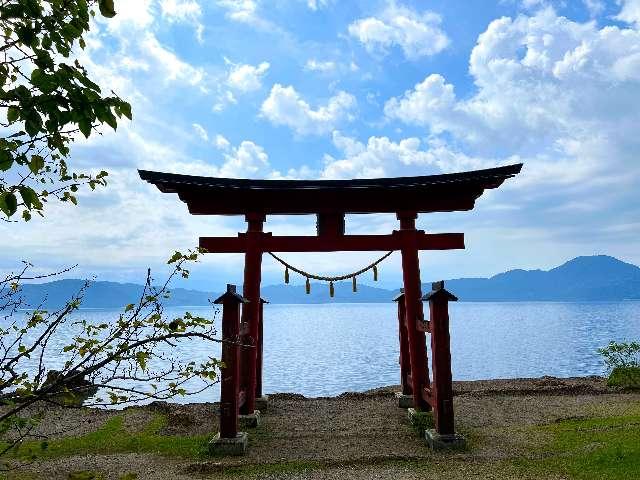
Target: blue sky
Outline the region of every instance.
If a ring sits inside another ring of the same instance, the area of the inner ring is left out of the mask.
[[[423,280],[469,276],[488,276],[510,268],[549,268],[577,255],[605,253],[639,264],[640,210],[638,189],[640,135],[640,0],[487,1],[187,0],[116,1],[117,17],[97,20],[79,57],[104,89],[113,90],[133,104],[134,121],[89,140],[78,140],[69,161],[79,169],[110,171],[110,186],[96,193],[81,193],[79,207],[51,206],[47,218],[22,225],[2,226],[5,243],[0,269],[11,270],[19,258],[28,260],[44,271],[79,263],[72,276],[95,276],[103,280],[142,282],[148,265],[162,275],[164,261],[173,251],[195,245],[199,235],[233,235],[244,228],[242,218],[191,217],[175,196],[162,194],[137,178],[136,168],[200,175],[263,178],[344,178],[433,174],[525,162],[523,175],[481,198],[473,212],[423,215],[418,224],[427,231],[465,231],[468,249],[457,252],[426,252],[421,255]],[[190,287],[218,290],[227,282],[241,282],[242,258],[236,255],[208,255],[193,271]],[[375,253],[347,254],[288,254],[290,262],[318,273],[337,274],[355,270],[375,257]],[[397,226],[392,215],[348,217],[349,232],[387,233]],[[269,217],[266,229],[277,234],[313,234],[314,218]],[[392,287],[400,285],[399,258],[394,254],[381,268],[382,285]],[[280,283],[282,272],[269,258],[264,261],[264,284]]]

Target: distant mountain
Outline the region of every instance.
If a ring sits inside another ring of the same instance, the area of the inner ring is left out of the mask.
[[[463,278],[446,281],[447,287],[462,300],[469,301],[595,301],[640,299],[640,268],[610,256],[601,255],[577,257],[549,271],[537,270],[514,270],[496,275],[488,279],[478,278]]]
[[[575,258],[562,265],[547,271],[539,270],[513,270],[487,278],[460,278],[446,281],[446,287],[463,301],[599,301],[640,300],[640,268],[612,257],[601,255]],[[359,284],[357,294],[353,294],[351,282],[340,282],[335,284],[335,297],[330,299],[327,284],[312,284],[311,295],[306,295],[304,285],[271,285],[262,287],[262,296],[275,304],[298,303],[367,303],[390,302],[399,291]],[[83,308],[118,308],[138,300],[143,289],[141,285],[99,281],[92,283],[85,296]],[[59,307],[84,285],[82,280],[60,280],[42,284],[27,284],[23,286],[23,295],[29,305],[34,306],[44,303],[47,308]],[[176,288],[165,304],[169,306],[209,306],[209,300],[218,297],[216,293]],[[423,285],[424,293],[432,288],[429,282]]]
[[[142,284],[122,283],[102,281],[95,281],[86,291],[82,305],[83,308],[119,308],[131,303],[135,303],[139,300],[144,288]],[[84,280],[66,279],[40,284],[23,284],[23,296],[27,304],[32,307],[36,307],[41,304],[50,309],[63,307],[66,302],[81,289],[85,282]],[[213,294],[199,291],[177,288],[171,290],[171,297],[163,303],[168,306],[193,306],[208,305],[208,298],[218,298]]]

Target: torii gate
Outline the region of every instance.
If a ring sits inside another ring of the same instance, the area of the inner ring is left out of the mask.
[[[476,201],[486,189],[494,189],[521,171],[522,163],[490,169],[439,175],[391,178],[343,180],[253,180],[190,176],[139,170],[140,177],[165,193],[177,193],[193,215],[244,215],[248,230],[235,237],[200,237],[199,245],[211,253],[245,253],[243,296],[247,302],[242,309],[243,343],[260,347],[261,309],[260,287],[262,254],[266,252],[401,251],[404,289],[403,305],[410,362],[410,375],[403,374],[403,391],[412,393],[415,409],[431,410],[433,401],[429,381],[418,252],[422,250],[464,249],[464,233],[431,234],[415,228],[418,213],[462,211],[473,210]],[[345,235],[345,214],[396,213],[400,228],[387,235]],[[267,215],[293,215],[314,213],[317,217],[317,236],[274,236],[263,229]],[[243,359],[241,377],[243,399],[239,412],[250,415],[255,409],[257,396],[261,395],[261,379],[256,378],[261,369],[260,348],[251,348]],[[451,407],[450,422],[452,428],[453,411]],[[443,411],[440,416],[449,414]]]

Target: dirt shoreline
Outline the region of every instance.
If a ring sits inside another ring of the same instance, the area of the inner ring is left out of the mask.
[[[354,474],[358,469],[388,469],[383,464],[393,461],[482,462],[510,459],[522,454],[528,446],[539,441],[527,428],[590,415],[608,415],[640,407],[640,393],[623,393],[606,386],[606,380],[601,377],[566,378],[542,377],[543,378],[489,380],[454,382],[455,398],[456,428],[469,438],[471,449],[450,455],[434,454],[409,425],[405,410],[398,408],[395,394],[397,386],[384,387],[362,392],[346,392],[335,397],[307,398],[299,394],[287,393],[270,394],[269,409],[263,416],[263,424],[256,430],[249,430],[249,452],[243,457],[198,459],[143,453],[94,454],[40,460],[29,468],[34,473],[61,472],[60,476],[46,475],[47,480],[68,478],[66,472],[84,470],[107,472],[108,479],[132,472],[140,478],[159,479],[219,478],[228,468],[307,462],[319,464],[330,470],[345,469]],[[124,428],[131,432],[141,431],[160,413],[167,422],[157,434],[167,436],[214,435],[218,426],[218,405],[213,403],[173,404],[158,402],[152,405],[131,407],[118,412],[92,409],[49,410],[37,433],[57,438],[81,436],[98,429],[115,416],[122,416]],[[415,478],[401,475],[392,469],[396,478]],[[386,474],[379,476],[374,478],[393,478]],[[308,478],[333,478],[329,475]],[[307,478],[280,476],[273,478]]]

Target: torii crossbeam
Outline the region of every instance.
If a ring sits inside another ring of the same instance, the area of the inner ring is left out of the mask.
[[[248,226],[247,231],[235,237],[200,237],[200,246],[212,253],[245,253],[243,296],[248,302],[242,310],[243,343],[260,346],[260,292],[262,255],[266,252],[390,251],[399,250],[402,256],[404,292],[404,313],[411,368],[407,390],[412,391],[415,408],[430,410],[428,390],[429,384],[423,311],[418,254],[420,250],[464,249],[463,233],[432,234],[416,229],[415,222],[419,213],[462,211],[473,209],[476,200],[487,189],[494,189],[521,171],[522,163],[498,168],[439,175],[391,178],[345,180],[258,180],[200,177],[139,170],[140,177],[166,193],[177,193],[193,215],[244,215]],[[387,235],[345,235],[345,214],[396,213],[400,228]],[[262,230],[267,215],[297,215],[314,213],[317,217],[317,236],[274,236]],[[252,348],[242,364],[242,413],[254,413],[256,396],[261,396],[261,381],[257,380],[260,348]]]

